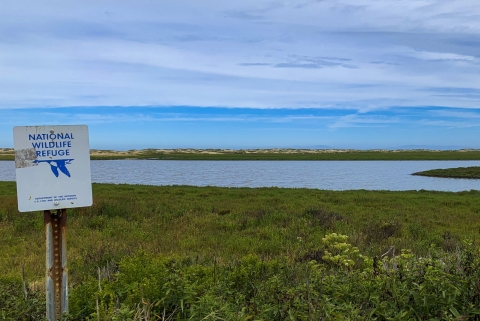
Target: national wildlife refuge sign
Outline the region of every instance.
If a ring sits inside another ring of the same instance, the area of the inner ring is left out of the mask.
[[[19,212],[26,212],[42,210],[61,209],[92,206],[92,200],[89,145],[88,127],[84,125],[66,125],[64,126],[17,126],[13,128],[18,206]]]

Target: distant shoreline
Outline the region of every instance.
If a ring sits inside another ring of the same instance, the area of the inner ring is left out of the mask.
[[[428,150],[424,149],[404,150],[385,150],[379,149],[365,150],[343,149],[300,149],[277,148],[273,149],[241,149],[237,150],[229,149],[151,149],[120,151],[110,150],[101,150],[91,149],[90,154],[92,160],[144,159],[155,160],[480,160],[480,149],[440,150]],[[0,148],[0,160],[14,160],[14,152],[13,148]]]
[[[414,173],[411,175],[422,176],[435,177],[446,178],[469,179],[480,179],[480,166],[473,166],[471,167],[463,167],[443,169],[436,169],[425,171]]]

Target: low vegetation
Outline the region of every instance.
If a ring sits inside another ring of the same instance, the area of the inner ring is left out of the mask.
[[[148,149],[140,151],[132,151],[127,155],[117,155],[104,156],[100,154],[92,155],[92,159],[116,159],[120,158],[137,159],[182,160],[480,160],[480,151],[476,150],[448,151],[374,151],[348,150],[293,150],[289,149],[271,150],[173,150],[163,151]]]
[[[68,210],[68,249],[70,292],[70,320],[441,320],[476,320],[480,314],[480,254],[477,240],[480,232],[480,191],[454,193],[423,191],[392,192],[386,191],[328,191],[307,189],[116,185],[93,184],[94,203],[93,207]],[[45,313],[43,213],[19,213],[16,209],[15,183],[0,182],[0,315],[1,320],[37,320]],[[22,265],[26,275],[22,281]]]
[[[96,160],[131,159],[183,160],[480,160],[480,150],[475,149],[453,150],[368,150],[332,149],[249,149],[241,150],[219,149],[145,149],[141,150],[115,151],[113,150],[91,150],[91,159]],[[14,160],[14,151],[11,149],[0,149],[0,160]]]
[[[473,166],[471,167],[461,167],[457,168],[439,169],[435,169],[426,171],[418,172],[411,175],[435,177],[453,178],[474,179],[480,179],[480,166]]]

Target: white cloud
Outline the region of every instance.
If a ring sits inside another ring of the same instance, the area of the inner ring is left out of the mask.
[[[423,60],[438,61],[442,60],[451,61],[461,61],[475,63],[479,63],[479,58],[472,56],[462,55],[453,53],[437,52],[416,51],[406,52],[406,55],[419,59]]]
[[[348,114],[350,115],[341,116],[333,123],[328,127],[333,128],[358,127],[382,127],[388,124],[397,123],[400,121],[397,117],[387,117],[383,115],[379,116],[371,115],[366,116],[359,114]]]
[[[458,118],[471,120],[472,119],[478,119],[480,118],[480,114],[472,112],[463,111],[449,110],[438,110],[430,112],[434,115],[434,116],[439,117]]]
[[[417,123],[422,126],[435,126],[452,129],[459,128],[465,128],[480,127],[480,124],[477,122],[459,121],[437,120],[430,120],[424,119],[426,120],[418,121]]]
[[[178,1],[174,2],[128,1],[39,2],[22,0],[4,3],[0,16],[0,108],[64,106],[90,106],[181,105],[276,108],[287,107],[343,107],[369,110],[391,106],[416,106],[430,105],[478,108],[478,101],[475,97],[439,96],[428,91],[429,87],[459,88],[464,87],[480,89],[478,78],[480,66],[470,43],[478,42],[480,3],[473,1],[366,1],[252,1],[233,2],[217,1]]]

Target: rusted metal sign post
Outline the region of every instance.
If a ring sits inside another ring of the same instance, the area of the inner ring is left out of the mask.
[[[66,209],[61,209],[54,212],[47,210],[44,211],[44,219],[46,239],[46,286],[47,320],[61,320],[63,314],[68,312],[68,278],[66,246]]]
[[[67,126],[30,126],[14,127],[14,141],[18,208],[20,212],[26,212],[43,210],[46,240],[46,316],[49,321],[60,321],[63,314],[68,314],[68,277],[66,231],[67,208],[92,206],[92,198],[88,130],[86,125],[69,125]]]

